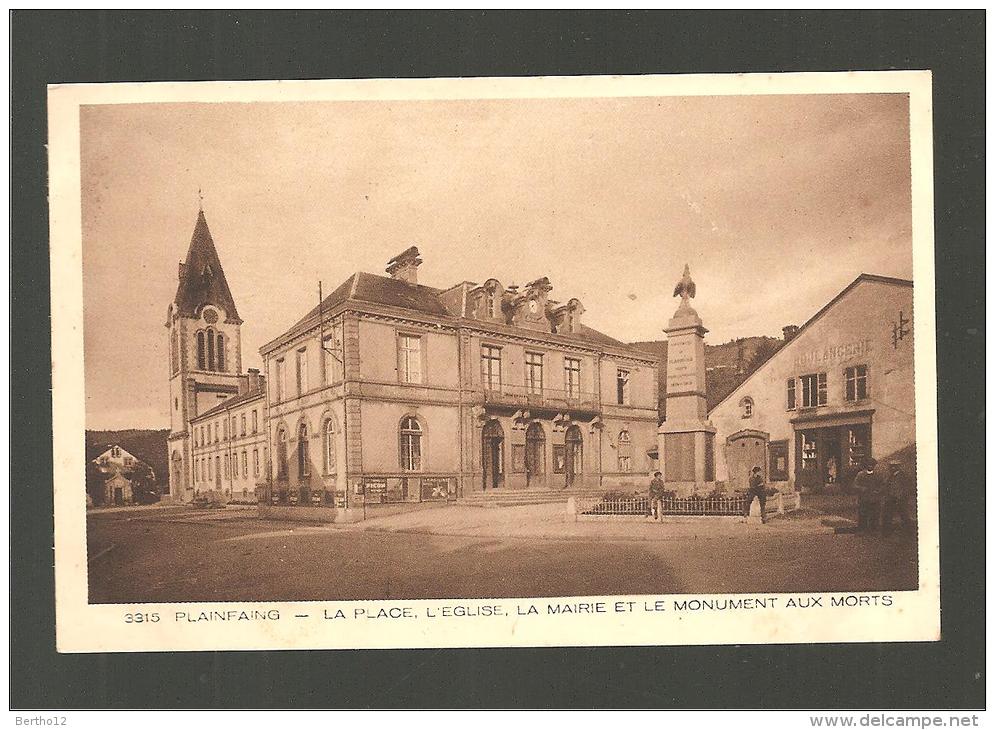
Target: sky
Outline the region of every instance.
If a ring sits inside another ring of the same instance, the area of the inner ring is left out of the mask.
[[[164,319],[177,287],[177,264],[185,258],[201,203],[241,317],[243,368],[262,366],[258,347],[286,330],[316,304],[319,278],[327,294],[355,271],[382,273],[389,258],[414,244],[422,251],[419,283],[444,288],[464,280],[523,284],[547,275],[556,300],[581,299],[585,323],[624,341],[663,339],[662,329],[680,302],[670,296],[687,262],[698,291],[693,304],[710,331],[705,342],[720,343],[739,336],[778,335],[786,324],[801,324],[862,272],[912,278],[912,259],[908,97],[898,94],[273,103],[87,105],[80,110],[85,369],[88,428],[168,427],[168,351]]]

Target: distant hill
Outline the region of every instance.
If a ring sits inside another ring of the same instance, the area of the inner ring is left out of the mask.
[[[146,463],[153,469],[158,486],[168,484],[169,478],[167,440],[169,429],[127,429],[123,430],[86,430],[86,458],[95,458],[100,446],[116,444]]]
[[[735,339],[718,345],[705,345],[705,353],[707,404],[709,410],[719,403],[784,344],[784,340],[763,336],[754,336]],[[667,340],[658,340],[629,343],[660,358],[659,379],[659,417],[663,421],[666,417]]]

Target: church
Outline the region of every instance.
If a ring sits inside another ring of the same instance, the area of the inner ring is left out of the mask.
[[[266,408],[264,380],[257,370],[242,371],[240,318],[204,214],[199,212],[185,261],[179,264],[177,289],[174,300],[168,307],[165,325],[169,348],[170,433],[168,437],[171,500],[188,502],[211,492],[229,501],[256,502],[256,484],[265,473],[266,453]]]

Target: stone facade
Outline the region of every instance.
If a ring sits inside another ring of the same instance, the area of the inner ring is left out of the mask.
[[[450,500],[490,490],[580,489],[643,485],[655,467],[657,363],[654,357],[581,325],[582,305],[575,299],[563,304],[550,299],[551,283],[542,278],[519,290],[491,279],[481,285],[466,281],[445,290],[417,285],[418,251],[411,248],[389,264],[390,278],[357,272],[289,331],[261,348],[268,383],[271,503],[312,502],[351,508],[403,501]]]

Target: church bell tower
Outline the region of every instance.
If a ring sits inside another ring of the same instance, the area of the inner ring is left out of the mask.
[[[191,419],[238,393],[240,376],[242,372],[240,330],[242,324],[202,208],[198,215],[185,260],[179,264],[177,293],[168,308],[166,322],[169,357],[170,434],[168,440],[170,471],[169,501],[185,502],[193,499]]]

